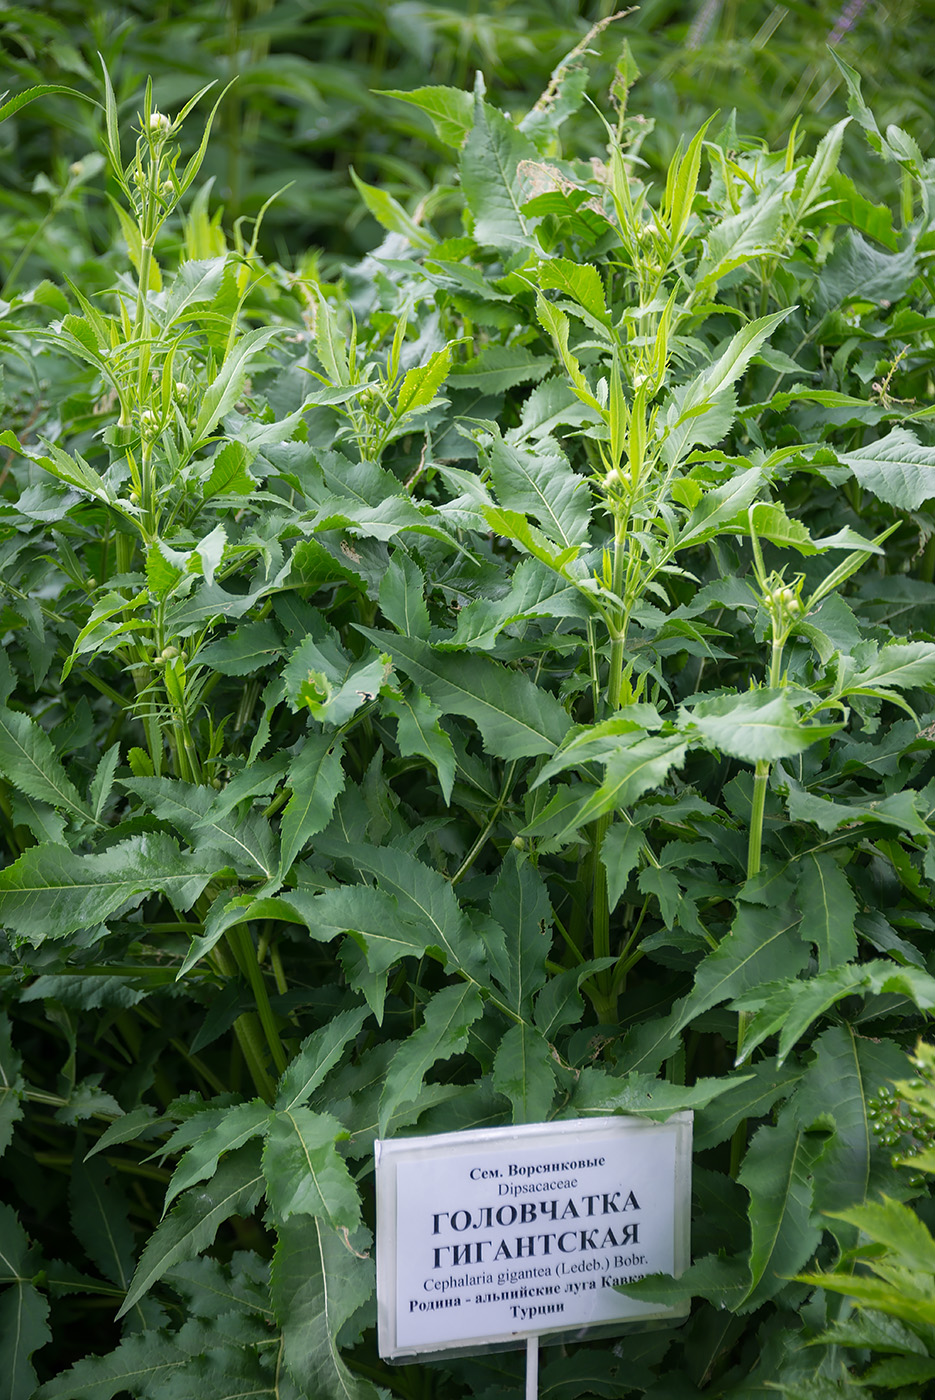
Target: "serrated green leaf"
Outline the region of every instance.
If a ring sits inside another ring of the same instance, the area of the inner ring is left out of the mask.
[[[12,1138],[15,1125],[23,1116],[21,1102],[25,1084],[21,1073],[22,1057],[12,1044],[11,1025],[7,1013],[0,1013],[0,1154],[4,1153]]]
[[[454,750],[451,739],[440,724],[441,712],[417,687],[383,702],[383,712],[397,718],[397,742],[401,755],[422,755],[429,759],[436,772],[446,805],[450,803],[456,765]]]
[[[763,983],[789,979],[804,967],[807,960],[807,952],[798,934],[799,914],[789,906],[782,904],[766,906],[740,901],[730,932],[723,939],[716,950],[706,956],[697,969],[694,988],[683,1004],[676,1023],[679,1030],[707,1009]]]
[[[577,302],[597,320],[606,323],[610,320],[606,304],[603,284],[598,269],[590,264],[579,264],[564,258],[555,258],[543,263],[539,271],[539,284],[541,288],[559,290]]]
[[[216,423],[234,408],[243,391],[250,365],[280,332],[280,327],[254,327],[242,336],[224,362],[215,378],[202,396],[196,420],[192,428],[193,445],[196,449],[205,443]]]
[[[499,877],[490,897],[490,914],[509,935],[503,945],[490,949],[491,971],[503,990],[507,1006],[527,1019],[530,1013],[532,999],[547,980],[546,962],[551,946],[552,911],[545,884],[529,859],[511,849],[502,865]]]
[[[346,1135],[346,1130],[334,1117],[295,1106],[274,1113],[263,1153],[263,1163],[269,1203],[278,1220],[284,1221],[296,1213],[318,1217],[333,1230],[355,1230],[360,1223],[360,1200],[346,1164],[336,1150],[336,1140]]]
[[[713,746],[730,755],[750,762],[788,757],[803,752],[812,744],[837,732],[842,726],[838,724],[808,724],[801,720],[783,690],[764,689],[714,697],[699,702],[690,713],[689,721]]]
[[[404,635],[427,640],[430,632],[430,620],[424,596],[425,578],[421,568],[409,555],[398,549],[392,557],[380,586],[380,607],[385,617]]]
[[[482,1015],[483,1003],[475,985],[467,983],[448,987],[435,994],[425,1009],[422,1025],[399,1047],[388,1068],[380,1101],[379,1135],[384,1138],[388,1123],[399,1107],[417,1100],[426,1073],[439,1061],[461,1052],[466,1047],[470,1026]]]
[[[154,815],[173,824],[196,847],[212,847],[229,858],[239,873],[256,878],[271,879],[276,868],[275,841],[271,829],[258,813],[248,812],[242,817],[231,815],[215,816],[214,809],[218,802],[217,794],[207,786],[184,783],[174,779],[141,777],[120,780],[123,787],[140,797]]]
[[[571,726],[568,715],[551,694],[535,686],[527,677],[484,657],[473,657],[469,670],[460,658],[438,652],[422,641],[362,627],[357,628],[375,644],[391,654],[395,665],[405,672],[444,713],[463,715],[473,720],[481,731],[486,749],[502,758],[510,759],[551,752]]]
[[[43,1385],[37,1393],[37,1400],[111,1400],[116,1394],[147,1395],[158,1391],[157,1387],[188,1364],[192,1354],[190,1347],[198,1345],[192,1332],[203,1335],[202,1324],[188,1324],[189,1346],[184,1345],[186,1329],[179,1335],[153,1329],[127,1336],[109,1355],[85,1358]]]
[[[72,1228],[88,1256],[105,1277],[125,1292],[129,1286],[134,1267],[135,1237],[128,1216],[128,1204],[112,1169],[99,1157],[87,1162],[73,1162],[70,1195]]]
[[[53,1339],[48,1322],[50,1307],[48,1300],[32,1284],[25,1281],[17,1281],[0,1294],[0,1400],[31,1400],[36,1394],[37,1377],[31,1361],[32,1355]]]
[[[487,345],[478,355],[455,367],[451,376],[451,388],[477,388],[490,395],[502,393],[521,384],[534,383],[544,378],[554,367],[552,356],[538,356],[523,346]]]
[[[573,471],[564,455],[533,451],[509,444],[498,436],[484,454],[499,503],[506,508],[530,515],[537,521],[547,536],[566,549],[585,544],[588,538],[591,500],[587,482]]]
[[[828,853],[820,852],[805,855],[800,864],[796,900],[803,919],[802,927],[803,935],[816,946],[820,972],[853,961],[857,952],[857,941],[854,925],[857,903],[849,882],[841,868]]]
[[[861,485],[882,501],[903,510],[917,510],[925,501],[935,497],[935,447],[920,444],[916,436],[906,428],[894,428],[885,436],[855,452],[838,452],[839,459],[849,467]]]
[[[460,148],[473,124],[474,103],[470,94],[460,88],[438,85],[420,87],[410,90],[382,90],[378,95],[392,97],[417,107],[430,117],[440,139],[456,150]]]
[[[316,1400],[380,1400],[381,1393],[368,1381],[350,1372],[341,1358],[336,1339],[344,1324],[366,1301],[373,1288],[373,1267],[369,1255],[362,1255],[358,1246],[335,1235],[318,1219],[294,1215],[280,1226],[271,1272],[271,1298],[282,1333],[283,1361],[303,1394],[316,1396]]]
[[[204,487],[204,494],[206,501],[221,495],[249,495],[256,487],[256,483],[249,473],[248,468],[252,459],[244,444],[238,441],[231,441],[224,444],[215,455],[210,473]]]
[[[492,1083],[495,1090],[509,1099],[513,1110],[512,1120],[515,1124],[541,1122],[548,1118],[555,1092],[555,1064],[550,1047],[543,1034],[526,1023],[511,1027],[503,1037],[494,1060]]]
[[[344,789],[345,777],[342,765],[343,741],[333,733],[307,734],[303,747],[289,769],[286,782],[293,792],[283,814],[281,829],[281,871],[286,873],[309,838],[323,830],[330,820],[336,797]]]
[[[287,1112],[306,1102],[313,1092],[324,1080],[341,1058],[348,1043],[357,1036],[368,1014],[368,1007],[357,1007],[340,1013],[304,1040],[296,1055],[281,1077],[275,1107],[277,1112]]]
[[[118,1314],[122,1317],[174,1264],[193,1257],[212,1244],[219,1225],[233,1215],[250,1216],[262,1192],[264,1182],[257,1147],[249,1145],[226,1157],[211,1180],[186,1192],[179,1200],[168,1217],[159,1224],[142,1252],[130,1289]]]
[[[242,625],[229,635],[200,649],[197,656],[198,664],[204,664],[223,675],[239,676],[251,674],[273,663],[282,652],[283,644],[280,635],[271,621],[263,620]]]
[[[132,837],[97,855],[81,855],[59,846],[32,846],[13,864],[0,871],[0,920],[10,932],[37,944],[51,937],[61,937],[80,928],[97,926],[122,906],[136,906],[149,892],[160,891],[179,909],[189,909],[219,868],[221,859],[209,849],[200,853],[182,852],[171,838],[158,833]]]
[[[462,149],[460,162],[461,182],[467,205],[474,219],[474,235],[478,242],[511,254],[530,240],[522,212],[517,171],[521,161],[538,159],[534,144],[519,132],[503,114],[486,104],[478,93],[475,101],[473,127]]]
[[[173,1200],[181,1193],[201,1181],[209,1179],[215,1175],[220,1157],[235,1151],[255,1137],[263,1135],[269,1130],[271,1119],[269,1108],[259,1099],[233,1106],[224,1115],[223,1120],[200,1135],[185,1154],[167,1186],[163,1209],[163,1217]]]
[[[41,727],[26,714],[0,707],[0,770],[4,778],[29,796],[85,820],[90,819],[91,815],[74,785],[67,776],[49,737]]]
[[[442,350],[434,352],[424,365],[414,366],[408,370],[400,387],[395,408],[399,417],[427,407],[432,403],[450,372],[452,351],[451,346],[446,346]]]
[[[813,1221],[811,1179],[813,1166],[825,1149],[830,1130],[799,1127],[788,1108],[780,1116],[777,1127],[760,1127],[749,1147],[738,1180],[750,1194],[751,1251],[750,1256],[751,1283],[743,1298],[744,1310],[753,1308],[775,1295],[810,1258],[820,1240],[821,1230]]]

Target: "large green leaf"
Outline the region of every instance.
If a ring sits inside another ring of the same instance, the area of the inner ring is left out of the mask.
[[[461,1052],[466,1046],[470,1028],[483,1012],[483,1003],[476,987],[468,982],[446,988],[435,994],[425,1008],[422,1025],[398,1048],[388,1069],[380,1102],[380,1136],[385,1136],[388,1122],[398,1108],[418,1099],[426,1073],[439,1061]]]
[[[506,941],[490,948],[491,971],[503,990],[506,1002],[511,1009],[528,1019],[533,996],[547,981],[546,961],[551,947],[552,912],[545,884],[530,860],[511,848],[503,864],[497,883],[490,897],[490,914],[507,933]]]
[[[195,847],[210,846],[228,857],[238,874],[268,880],[274,877],[277,865],[275,840],[272,830],[259,814],[251,811],[241,818],[228,814],[217,816],[214,811],[219,804],[218,795],[208,786],[190,784],[163,777],[140,777],[120,780],[121,785],[141,798],[154,815],[173,824]]]
[[[36,1393],[37,1376],[31,1361],[32,1355],[53,1339],[48,1322],[50,1309],[49,1300],[32,1284],[22,1279],[6,1288],[0,1296],[0,1400],[32,1400]]]
[[[258,1151],[251,1143],[224,1159],[211,1180],[186,1192],[151,1236],[142,1253],[130,1288],[117,1316],[122,1316],[174,1265],[183,1260],[192,1258],[213,1243],[218,1227],[233,1215],[250,1216],[265,1186]]]
[[[316,1113],[307,1108],[296,1106],[274,1113],[263,1154],[263,1167],[267,1184],[267,1197],[277,1219],[284,1221],[294,1214],[306,1214],[321,1218],[332,1230],[353,1230],[360,1224],[360,1199],[347,1167],[336,1149],[336,1140],[347,1135],[342,1125],[329,1114]]]
[[[286,873],[309,838],[323,830],[330,820],[336,797],[344,789],[345,777],[342,766],[343,742],[332,732],[307,735],[302,748],[290,767],[286,780],[293,791],[283,815],[281,827],[281,870]]]
[[[492,1083],[494,1088],[509,1099],[512,1105],[514,1124],[542,1122],[548,1118],[555,1092],[555,1063],[549,1043],[540,1032],[524,1022],[511,1027],[502,1038],[494,1060]]]
[[[698,967],[692,992],[685,1000],[678,1018],[678,1027],[682,1028],[704,1011],[763,983],[788,979],[806,965],[807,952],[798,934],[799,915],[791,905],[780,902],[768,905],[754,904],[741,900],[730,931]]]
[[[776,1294],[791,1276],[804,1266],[816,1248],[821,1235],[821,1227],[813,1221],[811,1178],[814,1165],[825,1149],[830,1135],[828,1127],[801,1127],[788,1107],[780,1116],[777,1127],[761,1127],[749,1147],[738,1179],[750,1194],[751,1251],[750,1256],[751,1283],[743,1299],[743,1309],[752,1309]]]
[[[564,548],[585,544],[588,538],[591,500],[587,482],[573,471],[564,455],[535,451],[508,444],[498,435],[483,455],[499,502],[505,508],[530,515],[537,521],[546,535]]]
[[[802,916],[802,935],[815,944],[818,952],[819,970],[824,971],[849,962],[857,955],[857,940],[854,925],[857,903],[847,877],[834,859],[826,851],[805,855],[800,862],[796,900]]]
[[[70,1195],[72,1228],[87,1254],[104,1276],[124,1291],[128,1289],[134,1266],[135,1238],[129,1219],[129,1205],[114,1171],[101,1157],[82,1162],[78,1157],[73,1164]]]
[[[485,657],[473,657],[468,667],[461,658],[435,651],[426,643],[360,626],[359,631],[392,656],[395,665],[406,673],[443,712],[466,716],[478,724],[487,750],[505,760],[551,752],[567,731],[571,721],[559,701],[520,672],[513,671]]]
[[[525,220],[521,212],[522,199],[517,171],[521,161],[538,159],[536,148],[503,114],[486,104],[478,92],[474,108],[474,125],[461,151],[460,169],[462,187],[467,205],[474,219],[474,235],[478,242],[511,254],[529,241]]]
[[[31,797],[50,804],[80,819],[91,819],[91,814],[64,769],[47,734],[26,714],[0,707],[0,773],[8,781]]]
[[[190,908],[223,862],[210,848],[198,853],[182,852],[170,837],[159,833],[130,837],[98,855],[78,855],[64,847],[44,845],[30,848],[13,864],[0,872],[0,921],[11,931],[37,945],[49,937],[61,937],[82,928],[94,928],[123,906],[135,906],[149,893],[160,891],[179,909]]]
[[[160,1396],[163,1385],[172,1380],[210,1340],[202,1323],[193,1321],[186,1324],[177,1335],[154,1329],[128,1336],[110,1354],[83,1359],[41,1387],[36,1400],[110,1400],[114,1395],[141,1397]]]
[[[761,689],[717,696],[697,703],[688,716],[688,723],[697,729],[712,746],[731,756],[751,762],[762,760],[770,761],[804,752],[810,745],[835,733],[841,728],[840,724],[807,723],[801,720],[783,690]]]
[[[811,1045],[811,1059],[789,1105],[800,1125],[806,1126],[828,1112],[834,1119],[835,1133],[814,1170],[814,1203],[817,1210],[827,1212],[858,1205],[881,1191],[897,1189],[898,1175],[891,1162],[891,1152],[879,1140],[873,1128],[870,1100],[886,1085],[906,1072],[903,1052],[891,1041],[859,1035],[851,1024],[827,1028]]]
[[[855,451],[838,453],[839,459],[848,466],[862,486],[879,499],[902,510],[917,510],[925,501],[935,497],[935,447],[920,444],[916,436],[906,428],[894,428],[883,437]]]
[[[302,1394],[320,1400],[380,1400],[386,1393],[349,1371],[339,1353],[336,1337],[353,1313],[367,1301],[373,1289],[373,1262],[350,1241],[335,1235],[318,1219],[295,1215],[279,1226],[271,1273],[271,1299],[282,1334],[282,1357]]]

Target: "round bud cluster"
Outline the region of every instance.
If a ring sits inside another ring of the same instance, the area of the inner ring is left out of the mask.
[[[150,410],[144,410],[140,417],[140,429],[142,438],[147,441],[153,441],[158,435],[160,431],[159,421],[155,413]]]
[[[868,1117],[876,1137],[883,1147],[896,1148],[902,1143],[898,1156],[910,1156],[915,1152],[935,1145],[935,1116],[931,1113],[925,1113],[897,1094],[892,1087],[883,1086],[868,1104]]]
[[[160,654],[159,661],[168,662],[178,657],[180,653],[178,648],[173,645],[167,645]]]
[[[163,134],[168,133],[171,127],[171,121],[168,116],[154,109],[149,117],[149,130],[154,134]]]
[[[173,394],[176,402],[180,407],[184,407],[188,405],[191,395],[190,387],[184,381],[178,380],[173,383]]]
[[[617,492],[623,484],[623,479],[620,472],[617,468],[613,468],[604,475],[603,483],[604,489],[610,494]]]
[[[784,614],[791,619],[800,615],[802,611],[801,601],[792,587],[781,585],[767,591],[766,600],[769,610],[778,615]]]
[[[77,178],[83,174],[84,170],[84,163],[80,159],[70,164],[69,169],[69,173],[72,177]]]

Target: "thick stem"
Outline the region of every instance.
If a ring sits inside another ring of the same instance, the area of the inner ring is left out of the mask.
[[[239,924],[228,930],[226,937],[236,960],[251,987],[259,1020],[275,1066],[280,1074],[284,1071],[287,1061],[270,1003],[265,981],[258,963],[252,938],[246,924]]]

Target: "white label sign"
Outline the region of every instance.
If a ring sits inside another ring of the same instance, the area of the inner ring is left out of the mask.
[[[456,1348],[469,1350],[548,1333],[682,1316],[686,1311],[630,1300],[614,1288],[657,1271],[677,1275],[689,1264],[689,1211],[692,1114],[680,1112],[663,1124],[622,1117],[572,1121],[376,1142],[379,1354],[388,1359]]]

